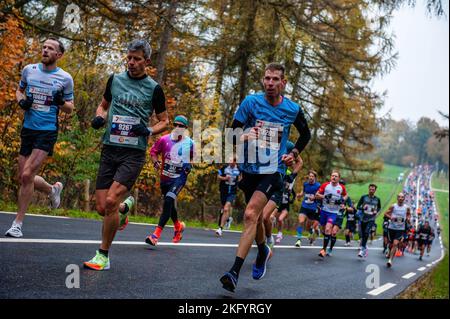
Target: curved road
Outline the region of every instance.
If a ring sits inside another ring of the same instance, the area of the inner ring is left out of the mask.
[[[119,232],[110,252],[111,267],[109,271],[98,272],[82,269],[82,262],[91,258],[99,246],[102,223],[98,221],[57,217],[28,215],[24,225],[25,238],[19,239],[0,237],[0,298],[121,298],[181,298],[186,299],[209,298],[296,299],[321,298],[331,299],[340,298],[394,298],[444,257],[441,238],[435,239],[430,256],[419,262],[418,256],[406,253],[404,257],[396,258],[392,269],[385,267],[386,260],[382,253],[382,241],[377,239],[370,247],[368,259],[357,258],[357,247],[343,247],[343,241],[338,240],[332,256],[322,260],[318,255],[321,243],[319,238],[314,247],[308,246],[305,239],[303,248],[294,248],[295,237],[284,238],[283,245],[276,246],[265,277],[259,281],[251,279],[251,264],[256,255],[256,248],[252,249],[241,271],[238,286],[235,293],[230,293],[222,288],[219,278],[233,263],[240,234],[236,232],[224,232],[223,238],[216,238],[213,230],[187,228],[182,243],[171,244],[172,228],[165,227],[159,246],[153,247],[142,242],[154,226],[130,223],[124,232]],[[72,264],[80,266],[80,288],[66,288],[66,267]],[[5,232],[14,217],[12,213],[0,212],[0,230]]]

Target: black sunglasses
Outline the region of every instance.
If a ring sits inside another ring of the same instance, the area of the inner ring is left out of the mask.
[[[181,124],[175,123],[174,122],[174,127],[186,128],[186,126]]]

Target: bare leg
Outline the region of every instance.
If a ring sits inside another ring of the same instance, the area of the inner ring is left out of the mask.
[[[104,250],[109,250],[118,228],[119,224],[119,206],[124,197],[128,191],[126,187],[116,182],[115,181],[107,192],[105,204],[105,212],[103,224],[102,239],[102,243],[100,248]]]
[[[246,208],[244,215],[244,229],[242,233],[237,251],[237,256],[243,259],[247,256],[252,244],[256,237],[257,225],[264,208],[268,200],[266,196],[261,191],[256,191],[251,198]]]
[[[47,159],[48,153],[42,150],[34,149],[29,157],[19,156],[19,176],[21,185],[19,190],[18,209],[17,215],[15,221],[19,223],[23,222],[25,215],[33,196],[34,190],[34,182],[36,174],[38,173],[43,163]]]

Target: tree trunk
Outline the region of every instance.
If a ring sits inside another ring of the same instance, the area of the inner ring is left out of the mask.
[[[67,3],[66,2],[62,2],[58,4],[57,11],[54,23],[53,28],[54,31],[59,32],[63,29],[63,25],[64,15],[67,5]]]
[[[239,51],[241,56],[240,63],[239,93],[239,104],[241,103],[247,94],[247,87],[249,66],[248,64],[251,53],[251,48],[253,48],[254,31],[254,27],[257,10],[257,3],[254,1],[249,1],[246,3],[250,6],[246,9],[248,10],[248,15],[246,21],[246,28],[245,35],[241,42]]]
[[[175,19],[177,7],[178,7],[178,0],[171,0],[170,3],[167,16],[164,24],[164,28],[160,38],[160,45],[156,63],[157,73],[156,80],[158,83],[162,83],[164,75],[166,57],[171,39],[172,31],[172,25]]]

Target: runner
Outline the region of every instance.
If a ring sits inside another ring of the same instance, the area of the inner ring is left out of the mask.
[[[238,167],[237,168],[236,158],[230,159],[229,165],[221,168],[218,173],[218,178],[220,181],[220,186],[219,184],[221,203],[222,207],[221,212],[219,219],[219,227],[216,231],[217,236],[222,236],[222,232],[223,228],[229,229],[230,226],[233,219],[231,215],[232,207],[236,197],[237,188],[237,184],[240,179],[240,171]]]
[[[283,191],[280,189],[272,195],[270,199],[266,205],[263,210],[263,221],[265,229],[266,238],[266,242],[269,246],[271,250],[270,258],[273,254],[273,248],[275,241],[272,235],[273,223],[277,221],[278,210],[279,210],[282,204]],[[291,170],[293,171],[292,175],[296,176],[298,172],[302,167],[302,163],[300,159],[298,159],[286,172]],[[287,141],[286,145],[287,153],[290,153],[295,146],[291,141]],[[289,179],[292,178],[286,175],[283,179],[283,183],[289,183]],[[276,237],[281,238],[278,243],[282,240],[282,233]]]
[[[244,226],[233,267],[220,278],[224,289],[234,292],[238,281],[239,272],[250,249],[253,241],[256,240],[258,251],[255,263],[253,265],[252,275],[255,280],[259,280],[265,275],[267,261],[270,255],[270,248],[266,245],[262,214],[263,210],[271,196],[282,187],[282,178],[287,166],[291,166],[309,142],[311,135],[301,107],[281,94],[287,82],[284,76],[285,67],[276,63],[271,63],[266,68],[262,81],[265,93],[252,95],[245,98],[235,114],[232,129],[243,128],[247,133],[240,136],[244,142],[244,156],[238,158],[243,158],[244,162],[241,166],[243,177],[239,185],[244,192],[247,204],[244,215]],[[301,134],[293,150],[287,155],[286,144],[292,123]],[[241,150],[241,145],[237,148]]]
[[[424,255],[425,248],[426,246],[429,254],[428,246],[429,248],[430,242],[432,239],[434,234],[432,229],[428,221],[426,221],[423,226],[419,227],[418,232],[417,230],[416,238],[418,243],[418,247],[420,251],[419,261],[420,260],[422,260]]]
[[[71,75],[57,66],[57,62],[63,55],[65,51],[63,44],[57,38],[47,38],[43,45],[41,53],[41,63],[27,65],[23,70],[16,96],[19,105],[24,112],[23,126],[21,132],[21,145],[19,153],[19,181],[18,208],[16,216],[10,229],[6,231],[5,236],[18,238],[23,237],[22,229],[25,216],[32,199],[35,189],[48,195],[52,208],[59,208],[63,186],[61,181],[51,185],[41,176],[37,175],[41,169],[48,156],[52,156],[54,145],[57,141],[58,131],[58,115],[60,111],[70,114],[74,110],[73,81]]]
[[[369,236],[370,232],[381,209],[381,202],[379,198],[375,194],[377,189],[377,185],[373,184],[369,184],[369,193],[361,197],[357,205],[358,210],[362,211],[361,224],[361,236],[362,236],[360,253],[358,253],[358,257],[367,257],[368,255],[367,243]]]
[[[315,195],[319,189],[321,184],[317,180],[317,173],[311,169],[308,173],[308,181],[303,184],[303,188],[300,194],[298,194],[297,198],[303,198],[303,199],[299,213],[298,220],[299,225],[297,228],[297,240],[295,244],[296,247],[301,247],[301,241],[303,229],[307,226],[309,232],[312,227],[315,221],[318,225],[317,218],[317,214],[316,214],[318,207]]]
[[[95,270],[106,270],[110,268],[109,251],[117,230],[127,222],[126,214],[119,214],[119,208],[121,201],[131,189],[138,177],[145,162],[148,137],[163,132],[168,124],[168,118],[163,90],[154,80],[147,76],[145,68],[150,63],[151,47],[145,40],[135,40],[128,45],[127,60],[128,71],[118,74],[114,74],[109,78],[103,98],[96,111],[96,116],[92,122],[92,127],[97,130],[106,125],[96,185],[96,202],[98,214],[103,215],[102,242],[94,257],[90,261],[84,262],[84,267]],[[154,111],[159,122],[152,127],[147,127],[150,117]]]
[[[281,194],[281,198],[278,209],[273,212],[271,219],[275,219],[278,231],[275,241],[278,244],[282,242],[283,236],[283,231],[282,233],[284,220],[288,216],[290,205],[294,202],[295,198],[295,193],[293,189],[295,181],[297,174],[296,172],[291,172],[289,168],[288,168],[284,177],[283,182],[283,186]]]
[[[327,250],[326,255],[328,256],[332,256],[332,251],[337,239],[336,237],[338,232],[339,232],[342,227],[343,219],[344,221],[345,216],[347,216],[349,212],[353,214],[354,214],[355,210],[353,206],[353,204],[349,196],[345,199],[342,199],[342,203],[338,213],[332,229],[330,242],[330,246]],[[345,186],[346,184],[345,180],[340,180],[339,184]]]
[[[403,193],[399,193],[397,197],[397,203],[391,206],[385,214],[385,216],[389,218],[388,232],[389,242],[389,259],[387,263],[387,267],[392,267],[393,259],[396,255],[400,241],[401,240],[406,229],[406,221],[410,219],[411,213],[411,208],[404,203],[405,196]]]
[[[190,162],[194,155],[194,143],[190,138],[185,136],[185,131],[188,126],[188,120],[185,116],[179,115],[174,118],[175,129],[172,133],[162,136],[152,147],[150,153],[155,169],[161,169],[160,184],[162,194],[164,198],[163,209],[158,225],[153,233],[146,238],[145,243],[156,246],[167,221],[171,218],[174,225],[174,231],[173,242],[177,243],[182,239],[182,235],[185,228],[185,224],[179,221],[176,206],[177,197],[185,185],[189,173],[192,167]],[[160,154],[162,157],[162,164],[158,158]]]
[[[324,234],[323,247],[319,254],[323,259],[326,255],[327,247],[330,240],[334,240],[332,235],[333,225],[335,224],[339,211],[348,197],[345,186],[339,183],[340,179],[340,173],[336,170],[332,171],[330,182],[323,183],[316,194],[317,199],[323,200],[323,206],[321,210],[320,223],[321,227],[325,229],[322,231]]]
[[[346,224],[344,233],[346,240],[345,246],[347,247],[351,246],[351,240],[353,239],[353,235],[356,231],[357,224],[356,215],[356,210],[353,205],[351,205],[352,209],[347,209],[344,217],[346,217]]]

